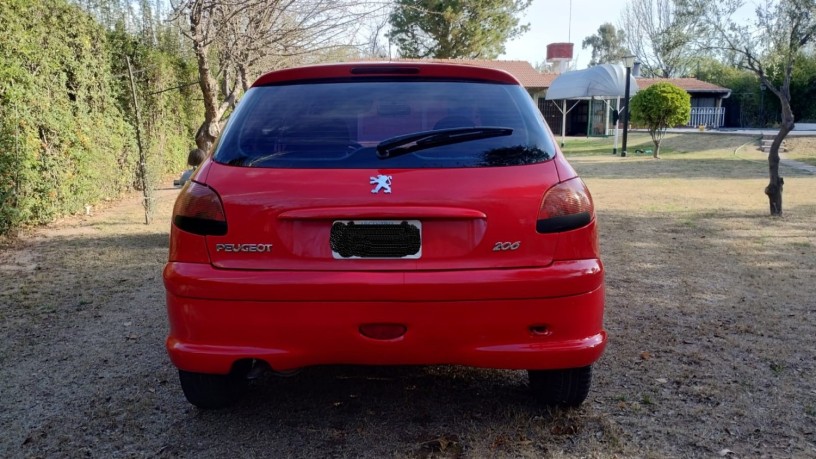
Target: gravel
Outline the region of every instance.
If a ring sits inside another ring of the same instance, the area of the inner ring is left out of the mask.
[[[145,225],[137,196],[2,242],[0,258],[0,457],[719,457],[816,457],[816,361],[813,338],[816,334],[816,260],[816,206],[801,206],[782,220],[761,215],[765,208],[710,212],[621,211],[614,201],[614,189],[597,180],[595,191],[607,277],[607,325],[611,338],[606,354],[596,366],[590,397],[581,409],[550,411],[535,404],[526,389],[526,373],[453,367],[324,367],[307,369],[292,378],[266,377],[252,383],[248,395],[232,408],[208,413],[187,404],[163,346],[167,328],[160,271],[166,258],[169,213],[176,190],[160,189],[157,223]],[[812,197],[816,178],[800,179]]]

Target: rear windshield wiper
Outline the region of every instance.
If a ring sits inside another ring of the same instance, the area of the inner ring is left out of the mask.
[[[391,158],[407,154],[424,149],[481,139],[512,135],[513,128],[501,127],[470,127],[468,128],[458,128],[423,131],[405,135],[393,137],[380,142],[377,146],[377,156],[381,159]]]

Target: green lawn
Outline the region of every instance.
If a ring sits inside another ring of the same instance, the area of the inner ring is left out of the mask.
[[[660,155],[680,154],[718,150],[733,150],[742,147],[755,145],[758,137],[748,136],[729,135],[710,133],[668,133],[661,143]],[[568,157],[577,156],[585,156],[612,155],[614,144],[614,137],[567,137],[562,150]],[[654,150],[654,145],[650,136],[644,132],[630,132],[627,140],[627,148],[629,156],[650,156],[646,154],[639,154],[635,150]],[[618,152],[622,151],[622,136],[618,138]]]
[[[614,147],[614,136],[607,137],[566,137],[562,151],[569,156],[611,155]],[[629,152],[634,154],[635,149],[653,149],[654,145],[648,134],[642,133],[630,133],[627,140],[627,148]],[[618,137],[618,153],[622,148],[622,136]],[[661,148],[661,153],[665,151]],[[558,140],[560,143],[560,136]]]

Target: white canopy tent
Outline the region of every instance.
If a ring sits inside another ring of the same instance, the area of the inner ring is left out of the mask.
[[[609,99],[616,99],[619,107],[619,98],[625,96],[626,84],[626,69],[623,65],[615,64],[601,64],[582,70],[566,72],[557,77],[548,89],[546,95],[546,100],[561,100],[563,104],[559,108],[562,114],[562,147],[565,134],[566,114],[576,106],[579,101],[591,99],[601,99],[609,106]],[[634,95],[638,90],[636,79],[630,76],[629,81],[630,96]],[[566,99],[577,100],[568,111],[566,108]],[[615,129],[615,148],[617,148],[617,138],[618,130]]]

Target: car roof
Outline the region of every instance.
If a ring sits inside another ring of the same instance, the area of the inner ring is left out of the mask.
[[[481,81],[497,83],[520,85],[517,79],[505,71],[470,65],[423,62],[380,62],[361,62],[317,65],[293,68],[270,72],[260,77],[254,82],[253,87],[307,80],[342,79],[369,79],[373,77],[383,78],[406,79],[428,78],[433,79],[455,79]]]

